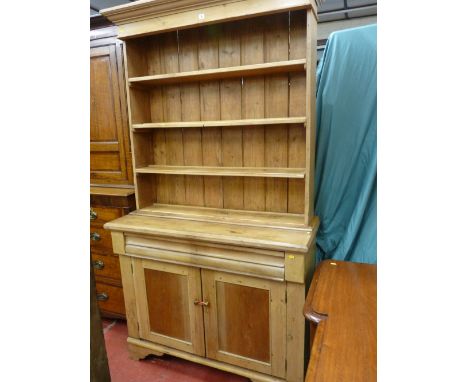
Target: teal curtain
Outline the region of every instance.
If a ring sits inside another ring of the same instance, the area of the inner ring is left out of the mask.
[[[329,38],[317,71],[317,132],[315,188],[315,213],[322,219],[317,235],[317,260],[330,259],[369,263],[376,263],[377,232],[376,227],[377,209],[376,196],[377,190],[376,129],[377,75],[376,41],[377,29],[376,25],[350,29],[333,33]]]

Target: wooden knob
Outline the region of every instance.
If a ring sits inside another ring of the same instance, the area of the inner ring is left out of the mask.
[[[205,307],[209,305],[209,302],[208,301],[204,301],[196,300],[195,299],[194,304],[199,306],[203,306]]]

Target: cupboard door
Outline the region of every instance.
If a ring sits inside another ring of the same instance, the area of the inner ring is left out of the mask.
[[[206,351],[209,358],[280,377],[285,377],[286,322],[285,287],[283,283],[209,270],[202,270],[203,296],[208,305],[204,310]]]
[[[205,354],[203,331],[203,315],[201,307],[193,303],[201,300],[201,291],[200,268],[195,268],[140,259],[133,259],[134,265],[134,277],[140,334],[141,338],[157,343],[202,356]]]
[[[125,98],[120,79],[123,75],[118,71],[119,66],[117,49],[121,49],[115,43],[109,45],[91,48],[90,57],[90,117],[90,160],[91,182],[105,184],[132,184],[130,171],[131,163],[127,163],[126,153],[128,149],[128,138],[126,133],[127,125],[127,120],[124,108]]]

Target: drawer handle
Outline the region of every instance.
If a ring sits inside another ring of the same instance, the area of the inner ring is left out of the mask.
[[[96,220],[98,216],[96,212],[91,208],[90,209],[90,220],[92,221]]]
[[[109,299],[109,295],[108,297],[107,293],[103,292],[104,293],[98,293],[96,296],[97,300],[100,301],[107,301]]]
[[[100,260],[97,260],[93,262],[93,267],[98,270],[102,270],[104,267],[104,262]]]
[[[209,303],[208,301],[202,301],[196,300],[195,299],[194,304],[198,306],[202,306],[206,307],[210,304]]]
[[[96,232],[92,232],[90,235],[90,239],[94,241],[100,241],[101,239],[101,238],[100,234]]]

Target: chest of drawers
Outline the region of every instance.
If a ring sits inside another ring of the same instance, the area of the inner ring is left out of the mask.
[[[91,187],[90,198],[91,196],[90,225],[90,248],[92,261],[96,282],[96,289],[98,304],[102,315],[111,318],[125,318],[125,309],[120,270],[119,259],[113,252],[110,232],[102,228],[105,223],[125,215],[135,208],[134,189],[127,188]]]

